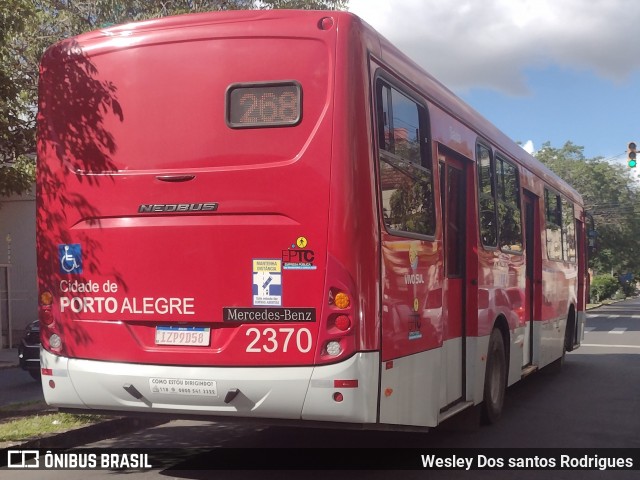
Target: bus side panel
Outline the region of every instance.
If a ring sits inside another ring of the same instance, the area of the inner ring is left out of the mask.
[[[436,426],[438,422],[439,407],[438,403],[441,379],[440,370],[442,366],[442,349],[433,349],[385,362],[384,361],[381,376],[380,422],[390,424],[420,426]]]
[[[534,324],[534,340],[539,346],[539,355],[535,364],[541,368],[556,360],[562,356],[564,347],[565,333],[570,307],[577,304],[577,297],[578,281],[577,274],[578,270],[576,265],[563,262],[547,260],[543,262],[542,319]]]
[[[372,36],[350,17],[341,18],[341,29],[337,37],[334,105],[339,114],[334,115],[329,217],[327,239],[327,249],[333,261],[342,268],[349,277],[354,289],[355,308],[354,319],[358,324],[358,343],[361,351],[380,350],[380,251],[377,212],[374,155],[372,141],[373,136],[372,115],[370,101],[368,52],[376,49],[377,44]],[[333,280],[329,271],[326,290],[336,286],[331,284]]]

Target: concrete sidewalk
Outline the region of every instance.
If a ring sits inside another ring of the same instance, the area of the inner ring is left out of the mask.
[[[169,419],[160,417],[110,416],[105,415],[93,424],[61,432],[49,434],[39,437],[17,441],[0,442],[0,450],[19,446],[23,448],[70,448],[80,446],[85,444],[134,432],[145,428],[149,428],[169,421]],[[18,353],[18,348],[2,348],[0,352],[0,369],[15,368],[19,366]],[[27,414],[34,415],[54,412],[55,408],[49,407],[43,403]],[[2,465],[2,459],[0,459],[0,465]]]

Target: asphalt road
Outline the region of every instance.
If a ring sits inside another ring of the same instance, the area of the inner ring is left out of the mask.
[[[44,401],[41,384],[33,379],[27,372],[19,368],[7,368],[0,370],[0,406],[3,406],[15,403],[29,402],[41,400]]]

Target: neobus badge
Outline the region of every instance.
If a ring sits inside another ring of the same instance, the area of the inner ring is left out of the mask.
[[[138,209],[138,213],[185,213],[203,211],[216,211],[218,207],[218,203],[214,202],[208,202],[204,203],[195,203],[173,204],[141,204]]]

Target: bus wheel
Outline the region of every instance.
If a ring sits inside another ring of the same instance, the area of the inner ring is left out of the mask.
[[[506,362],[504,341],[501,333],[499,329],[495,328],[492,332],[490,337],[488,350],[485,376],[482,415],[483,422],[490,424],[497,422],[502,414],[506,387]]]
[[[560,357],[545,367],[544,371],[551,374],[556,374],[561,372],[564,366],[567,351],[571,351],[572,343],[572,338],[574,334],[574,325],[572,324],[573,320],[572,320],[571,315],[568,319],[567,324],[565,331],[565,336],[562,348],[562,352]]]

